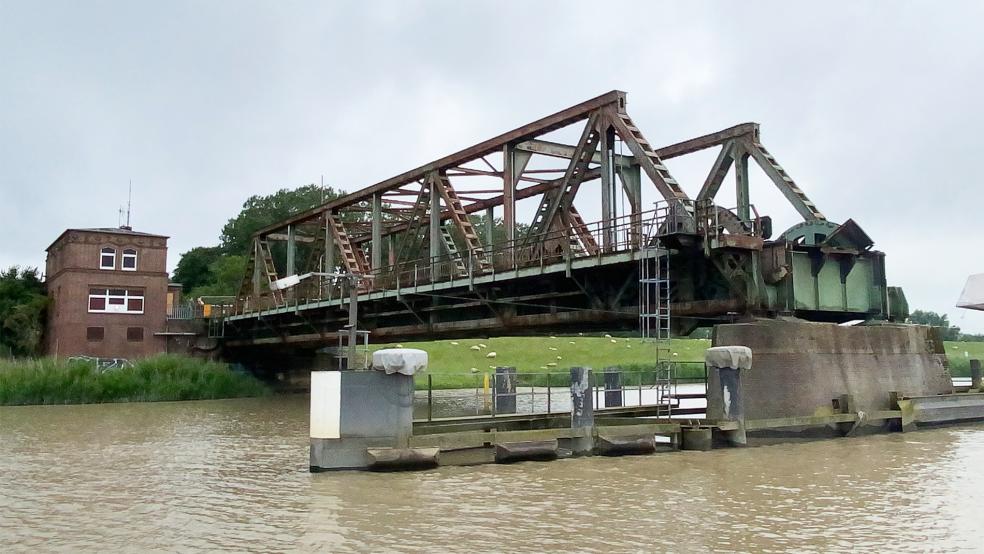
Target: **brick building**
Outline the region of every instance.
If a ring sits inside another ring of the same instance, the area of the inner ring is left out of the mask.
[[[46,282],[50,300],[45,344],[48,355],[138,358],[164,352],[168,294],[168,275],[166,269],[167,237],[134,231],[128,228],[96,228],[92,229],[67,229],[47,248]]]

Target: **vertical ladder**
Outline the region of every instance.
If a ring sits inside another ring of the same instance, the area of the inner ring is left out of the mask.
[[[435,177],[440,192],[448,207],[453,221],[463,236],[471,258],[475,261],[474,269],[483,273],[492,271],[492,265],[485,255],[484,248],[468,215],[464,210],[460,200],[446,175],[439,174]]]
[[[641,333],[644,340],[653,344],[655,357],[656,375],[652,388],[656,394],[655,402],[659,409],[658,414],[667,417],[671,417],[674,398],[673,368],[671,359],[671,303],[670,257],[658,235],[652,240],[647,236],[640,253],[639,309]],[[657,232],[663,225],[666,209],[658,210],[651,229]]]

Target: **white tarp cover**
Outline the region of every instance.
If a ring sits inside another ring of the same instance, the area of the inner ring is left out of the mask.
[[[957,307],[984,311],[984,273],[972,275],[968,278],[962,293],[957,303]]]
[[[419,371],[423,371],[427,368],[428,362],[428,356],[427,352],[418,349],[396,348],[379,350],[373,353],[372,362],[372,368],[376,370],[384,371],[388,374],[399,373],[406,375],[413,375]]]
[[[708,348],[705,353],[705,362],[709,367],[724,368],[732,368],[742,370],[747,370],[751,369],[752,361],[752,352],[750,348],[745,346],[723,346]]]

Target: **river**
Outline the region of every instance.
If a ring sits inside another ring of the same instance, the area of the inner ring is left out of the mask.
[[[448,467],[426,472],[391,474],[308,472],[307,401],[306,396],[215,401],[68,406],[0,407],[0,551],[74,550],[417,551],[481,552],[562,550],[585,551],[970,551],[984,549],[984,424],[907,433],[748,448],[617,458],[587,458],[504,466]]]

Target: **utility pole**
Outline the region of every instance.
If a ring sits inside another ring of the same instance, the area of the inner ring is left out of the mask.
[[[349,292],[349,310],[348,333],[348,354],[347,369],[354,369],[356,364],[357,350],[357,341],[358,287],[359,276],[352,274],[348,276]]]

